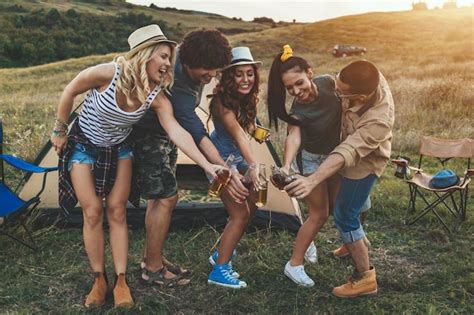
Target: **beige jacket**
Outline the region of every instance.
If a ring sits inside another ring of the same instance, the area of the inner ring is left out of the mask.
[[[390,89],[385,78],[380,73],[380,83],[373,103],[367,107],[367,105],[357,104],[351,107],[348,99],[342,99],[342,106],[343,109],[341,126],[342,138],[341,144],[334,149],[331,154],[338,153],[343,156],[345,163],[344,168],[340,171],[344,177],[352,179],[361,179],[372,173],[380,177],[385,168],[390,157],[391,149],[392,130],[394,122],[394,103]]]

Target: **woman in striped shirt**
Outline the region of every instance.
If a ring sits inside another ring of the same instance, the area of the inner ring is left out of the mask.
[[[128,249],[128,232],[126,220],[126,199],[137,201],[130,193],[136,190],[136,185],[131,185],[132,177],[132,161],[133,155],[128,136],[131,132],[133,124],[137,122],[149,108],[155,111],[161,123],[173,142],[208,173],[215,177],[216,166],[210,164],[200,152],[189,134],[175,120],[171,105],[163,92],[168,92],[173,82],[172,65],[174,61],[176,43],[167,39],[162,32],[158,25],[148,25],[133,32],[128,39],[130,51],[111,62],[90,67],[78,74],[65,88],[60,99],[57,117],[51,141],[60,158],[59,196],[61,205],[66,212],[75,206],[78,200],[82,208],[84,220],[83,233],[85,247],[95,278],[93,286],[85,301],[86,308],[104,304],[108,285],[105,271],[103,217],[103,199],[105,199],[109,230],[110,242],[116,276],[115,286],[113,291],[115,306],[129,307],[134,304],[125,279]],[[84,102],[82,112],[67,134],[67,122],[76,96],[89,90]]]

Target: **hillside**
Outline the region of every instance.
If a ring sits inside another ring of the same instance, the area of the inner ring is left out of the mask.
[[[104,307],[89,311],[94,314],[340,314],[473,314],[474,286],[474,224],[472,193],[467,203],[467,216],[456,236],[447,234],[438,223],[434,215],[428,215],[412,226],[407,226],[404,221],[409,192],[405,182],[393,176],[393,168],[387,167],[371,194],[373,205],[364,228],[369,233],[371,262],[377,268],[378,296],[353,299],[339,299],[330,294],[333,286],[344,283],[352,270],[351,258],[334,259],[330,252],[342,244],[331,216],[316,238],[319,264],[305,264],[305,270],[315,281],[315,286],[309,289],[296,286],[283,275],[283,267],[290,255],[296,236],[286,231],[276,231],[270,228],[245,233],[238,247],[238,256],[234,266],[249,285],[246,289],[233,291],[206,284],[210,269],[208,258],[219,242],[221,229],[210,225],[170,231],[165,250],[166,257],[191,270],[191,286],[173,288],[153,286],[141,282],[139,262],[143,260],[144,228],[130,229],[129,236],[128,279],[136,304],[132,310],[116,310],[109,298]],[[426,134],[453,138],[474,137],[474,66],[472,9],[463,10],[389,13],[375,13],[343,17],[307,25],[286,27],[230,36],[232,45],[250,45],[256,59],[264,61],[261,75],[262,81],[258,117],[266,124],[266,80],[272,56],[278,52],[283,44],[290,43],[296,54],[304,56],[313,63],[315,74],[326,73],[332,74],[357,57],[335,58],[330,54],[334,44],[345,43],[368,47],[366,58],[377,63],[390,84],[396,104],[396,116],[392,155],[404,154],[415,160],[420,135]],[[84,250],[81,229],[66,229],[53,226],[33,231],[41,248],[36,254],[4,237],[0,238],[0,309],[6,314],[81,314],[86,312],[83,306],[85,295],[90,288],[91,272]],[[15,154],[31,161],[49,138],[62,88],[80,71],[88,66],[112,60],[116,53],[60,61],[39,66],[0,70],[0,118],[3,122],[5,134],[4,152]],[[279,133],[272,132],[272,141],[278,148],[283,142],[286,128],[281,128]],[[108,257],[106,265],[109,276],[113,273],[112,261]],[[8,181],[12,180],[10,168],[6,168]],[[439,214],[449,216],[449,212],[440,210]]]
[[[256,31],[268,28],[268,26],[257,23],[247,22],[235,18],[231,18],[216,14],[198,11],[184,10],[180,10],[172,8],[161,8],[153,5],[149,7],[145,6],[136,5],[119,0],[110,0],[106,1],[100,0],[36,0],[32,1],[24,0],[13,0],[0,5],[0,12],[14,12],[21,13],[21,10],[7,10],[13,6],[19,6],[29,11],[42,9],[47,10],[55,8],[59,11],[65,11],[73,9],[80,13],[86,13],[96,15],[104,15],[113,16],[122,13],[127,13],[131,12],[137,14],[143,13],[157,19],[164,21],[172,26],[181,28],[184,33],[193,28],[202,26],[219,28],[229,31],[233,29],[240,29],[246,31]]]
[[[291,44],[295,53],[307,58],[313,65],[315,73],[328,73],[333,75],[346,64],[358,57],[338,58],[332,57],[331,53],[333,45],[347,43],[368,48],[364,58],[376,63],[389,81],[396,104],[396,120],[393,145],[395,154],[417,150],[420,136],[424,134],[455,138],[466,137],[474,138],[474,47],[473,8],[453,10],[439,10],[364,14],[337,18],[307,25],[300,25],[268,30],[255,34],[232,36],[232,45],[246,45],[251,47],[255,56],[264,60],[264,79],[271,64],[271,58],[285,42]]]
[[[367,47],[368,52],[365,57],[378,65],[389,81],[396,103],[396,121],[394,135],[394,154],[416,151],[420,135],[429,134],[444,137],[474,137],[474,91],[472,87],[474,83],[474,62],[472,28],[466,27],[472,20],[472,11],[468,9],[450,11],[450,15],[443,11],[388,13],[375,13],[344,17],[306,25],[285,27],[229,37],[233,45],[247,45],[251,47],[256,58],[263,60],[260,119],[266,122],[265,100],[266,78],[272,55],[276,53],[284,43],[292,44],[296,54],[300,54],[312,62],[315,72],[333,74],[355,57],[335,58],[330,54],[332,46],[337,43],[349,43]],[[84,67],[97,63],[111,60],[114,54],[102,56],[93,56],[26,68],[0,70],[0,89],[3,93],[0,103],[1,116],[5,117],[7,136],[15,132],[14,148],[23,156],[33,157],[39,145],[49,138],[57,103],[63,87]],[[272,135],[278,145],[282,142],[284,133]]]
[[[169,38],[179,41],[185,33],[194,28],[204,26],[217,28],[228,35],[233,34],[259,31],[270,27],[269,25],[242,21],[236,18],[230,18],[215,14],[169,8],[160,8],[154,5],[149,7],[133,5],[120,0],[51,1],[18,1],[0,2],[0,26],[2,30],[0,37],[0,68],[29,66],[96,54],[104,54],[117,51],[122,51],[128,48],[127,37],[132,31],[141,26],[153,23],[159,24]]]

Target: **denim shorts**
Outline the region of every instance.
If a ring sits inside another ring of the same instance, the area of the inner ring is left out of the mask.
[[[100,151],[96,149],[88,148],[81,143],[77,143],[71,156],[68,166],[68,170],[71,170],[73,164],[89,164],[94,165],[97,160]],[[119,145],[118,152],[118,160],[133,159],[133,152],[131,146],[127,144]]]
[[[301,156],[303,170],[303,174],[306,175],[314,173],[329,155],[318,154],[312,153],[302,149]],[[368,211],[371,207],[371,200],[369,195],[359,211],[364,212]],[[295,159],[292,163],[291,168],[296,172],[300,172],[299,168]]]
[[[297,163],[297,159],[295,159],[292,163],[292,167],[293,171],[306,175],[314,173],[324,161],[327,157],[328,155],[312,153],[302,149],[301,156],[302,167],[303,169],[301,173]]]
[[[361,239],[365,236],[365,233],[359,219],[359,216],[362,211],[362,209],[369,199],[370,192],[377,179],[377,175],[371,174],[366,177],[361,179],[356,179],[342,178],[341,187],[336,199],[336,203],[333,211],[335,223],[344,243],[351,243]]]
[[[246,171],[248,167],[248,165],[246,161],[243,157],[240,151],[233,142],[231,143],[220,141],[220,139],[215,136],[215,133],[212,133],[210,138],[223,160],[226,161],[230,154],[234,155],[234,160],[232,164],[231,163],[231,168],[237,170],[242,173]],[[230,138],[229,141],[233,141]]]

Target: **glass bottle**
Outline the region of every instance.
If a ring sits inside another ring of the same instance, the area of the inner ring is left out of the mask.
[[[230,176],[231,167],[235,157],[234,155],[230,154],[225,162],[225,163],[217,172],[217,178],[213,179],[209,187],[208,194],[212,197],[218,197],[220,194],[223,188],[227,182]]]
[[[285,186],[292,182],[295,178],[285,173],[278,167],[272,164],[271,168],[272,178],[272,182],[275,186],[277,188],[280,190],[283,190]]]
[[[258,166],[255,164],[251,164],[247,169],[244,175],[241,179],[242,184],[250,191],[253,185],[253,183],[251,175],[250,175],[253,169],[254,169]]]
[[[257,197],[255,205],[260,208],[264,206],[267,202],[268,181],[266,174],[266,169],[265,164],[259,164],[259,180],[260,184],[258,188],[257,195]]]

